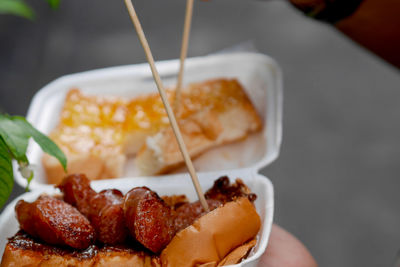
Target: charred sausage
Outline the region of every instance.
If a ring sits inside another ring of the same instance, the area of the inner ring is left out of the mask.
[[[125,225],[125,217],[122,205],[123,203],[123,194],[119,190],[113,189],[108,190],[104,190],[92,197],[90,202],[91,206],[89,217],[89,219],[96,231],[97,239],[101,242],[107,244],[116,244],[123,243],[129,233]]]
[[[62,191],[64,195],[64,201],[74,206],[84,215],[88,218],[90,211],[90,204],[91,198],[97,194],[90,186],[90,180],[83,174],[74,174],[68,176],[62,181],[60,185],[56,186]]]
[[[94,242],[95,236],[95,232],[89,221],[75,208],[63,201],[49,196],[40,196],[35,202],[29,203],[22,200],[19,201],[16,206],[16,214],[21,228],[31,235],[39,238],[50,244],[61,245],[66,245],[78,249],[85,249]]]
[[[145,187],[138,187],[129,191],[125,196],[123,207],[127,226],[131,234],[135,237],[137,241],[150,250],[155,253],[159,252],[168,244],[175,234],[174,219],[171,208],[164,203],[164,202],[156,193]]]

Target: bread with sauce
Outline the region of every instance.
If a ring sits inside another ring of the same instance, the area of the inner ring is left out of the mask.
[[[46,267],[52,267],[56,266],[60,267],[67,266],[81,267],[86,266],[100,267],[115,266],[126,266],[153,267],[160,266],[157,262],[157,260],[145,252],[126,247],[119,246],[105,246],[101,248],[94,245],[84,250],[75,250],[63,247],[57,247],[52,245],[48,245],[39,240],[33,238],[21,231],[10,239],[6,246],[1,262],[0,267],[15,267],[26,266],[33,267],[37,266]]]
[[[158,129],[167,125],[168,121],[161,102],[157,94],[151,94],[144,96],[140,96],[130,100],[120,97],[86,95],[77,89],[72,89],[67,93],[61,113],[59,123],[49,136],[64,152],[68,160],[68,174],[79,173],[84,173],[92,179],[112,178],[121,176],[126,162],[127,156],[135,154],[143,144],[146,136],[155,133]],[[42,160],[48,183],[58,184],[66,175],[58,161],[48,154],[44,154]]]
[[[130,99],[123,98],[82,94],[77,88],[68,92],[61,114],[60,121],[56,128],[50,133],[50,137],[57,143],[66,155],[68,160],[68,174],[75,173],[85,173],[93,179],[113,178],[122,176],[127,157],[136,155],[136,167],[141,175],[150,175],[166,173],[181,165],[183,161],[161,100],[158,93],[147,94]],[[260,130],[262,126],[261,120],[244,90],[236,79],[217,79],[199,83],[192,84],[182,90],[180,111],[177,115],[177,119],[190,155],[195,157],[211,148],[243,139],[251,133]],[[45,154],[42,160],[49,184],[58,184],[65,175],[61,166],[55,158]],[[171,103],[174,98],[174,90],[170,89],[166,92]]]
[[[80,250],[64,247],[49,245],[37,239],[33,238],[21,230],[8,241],[1,262],[0,267],[31,266],[51,267],[86,266],[101,267],[112,266],[165,267],[220,266],[235,264],[245,258],[256,244],[256,236],[261,226],[261,220],[254,207],[247,197],[242,197],[234,201],[229,202],[197,219],[193,224],[177,233],[160,255],[150,254],[142,249],[136,249],[125,245],[113,246],[105,245],[101,248],[93,244],[86,249]]]
[[[262,126],[261,120],[252,104],[241,85],[235,80],[216,80],[197,84],[193,84],[183,89],[182,94],[182,107],[183,113],[179,118],[178,124],[189,153],[192,158],[201,154],[209,149],[246,138],[249,134],[260,130]],[[171,127],[164,127],[154,135],[147,137],[146,142],[139,152],[136,157],[136,162],[141,174],[147,175],[160,174],[168,172],[179,166],[183,165],[184,161]]]

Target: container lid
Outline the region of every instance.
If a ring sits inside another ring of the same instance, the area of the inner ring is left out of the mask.
[[[266,166],[276,159],[279,153],[282,131],[282,75],[279,67],[275,61],[266,55],[254,53],[233,53],[186,59],[185,66],[184,84],[218,78],[236,78],[240,82],[264,121],[263,130],[250,136],[244,140],[231,144],[218,147],[208,151],[194,160],[195,168],[199,173],[242,169],[250,169],[255,172]],[[27,118],[35,127],[46,134],[50,133],[58,123],[60,113],[66,93],[72,88],[79,88],[84,94],[105,95],[114,95],[130,97],[151,92],[156,92],[156,86],[153,80],[150,69],[147,63],[142,64],[122,66],[89,71],[63,76],[50,83],[37,92],[32,101],[28,111]],[[27,155],[31,163],[36,166],[35,177],[30,184],[31,190],[46,187],[46,178],[41,162],[42,152],[37,144],[31,143],[28,149]],[[171,86],[175,84],[179,66],[179,60],[158,61],[156,65],[165,86]],[[132,177],[136,176],[134,164],[128,163],[123,177]],[[27,181],[16,171],[14,176],[18,184],[25,187]],[[176,170],[181,173],[184,170]]]

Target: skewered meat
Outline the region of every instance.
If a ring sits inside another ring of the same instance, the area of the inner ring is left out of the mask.
[[[68,176],[62,181],[60,185],[56,186],[62,191],[64,195],[64,201],[76,207],[81,213],[87,217],[89,216],[91,207],[90,202],[92,198],[97,194],[90,186],[90,180],[83,174],[74,174]]]
[[[161,198],[156,193],[145,187],[138,187],[129,191],[125,196],[124,209],[126,221],[131,234],[142,244],[153,252],[158,253],[168,244],[175,234],[174,220],[171,207],[167,206]]]
[[[123,202],[123,194],[119,190],[113,189],[104,190],[97,194],[93,196],[90,202],[91,206],[89,217],[89,219],[96,231],[99,241],[106,244],[118,244],[123,243],[126,238],[128,234],[127,229],[125,225],[125,218],[122,206]]]
[[[67,245],[74,248],[81,249],[86,248],[94,242],[95,232],[89,221],[76,209],[64,201],[48,196],[40,196],[35,202],[31,203],[20,200],[17,204],[15,209],[21,228],[31,235],[39,238],[50,244],[61,245]]]
[[[66,177],[58,187],[64,194],[64,201],[77,207],[77,209],[89,219],[96,232],[97,239],[101,242],[107,244],[117,244],[121,243],[126,239],[128,232],[125,226],[125,222],[124,213],[122,208],[123,200],[123,194],[117,189],[104,190],[99,193],[95,192],[90,186],[90,180],[83,174],[74,174]]]

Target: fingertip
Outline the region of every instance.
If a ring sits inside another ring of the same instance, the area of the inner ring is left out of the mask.
[[[272,227],[268,246],[258,265],[260,267],[316,267],[319,266],[307,248],[294,236],[279,226],[274,224]]]

